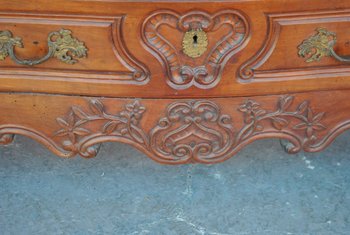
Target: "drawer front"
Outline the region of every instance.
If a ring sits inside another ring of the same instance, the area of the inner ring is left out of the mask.
[[[244,81],[281,81],[289,79],[293,80],[309,78],[320,79],[323,77],[329,77],[350,76],[350,61],[343,55],[350,54],[350,31],[346,29],[350,28],[350,10],[336,10],[338,11],[288,13],[280,14],[268,14],[267,17],[269,25],[269,30],[266,42],[260,50],[246,63],[240,68],[238,78]]]
[[[110,17],[106,16],[54,14],[40,14],[0,13],[0,44],[1,48],[0,53],[0,57],[1,75],[9,75],[38,76],[42,75],[53,80],[63,79],[72,80],[82,79],[87,82],[91,81],[124,83],[135,84],[144,84],[149,78],[148,72],[141,63],[134,59],[127,50],[123,40],[122,29],[124,18],[122,15]]]
[[[76,1],[54,0],[49,3],[43,0],[29,1],[24,4],[19,1],[0,1],[0,91],[30,92],[119,97],[171,98],[176,97],[222,97],[275,94],[291,91],[297,92],[330,89],[343,89],[350,88],[349,63],[337,55],[347,55],[350,35],[345,29],[349,27],[350,2],[339,0],[319,0],[304,4],[302,0],[285,1],[277,0],[236,1],[232,0],[218,1],[143,1],[86,0]],[[332,47],[327,49],[318,48],[322,43],[322,37],[330,41],[322,44]],[[309,45],[318,40],[318,46]]]

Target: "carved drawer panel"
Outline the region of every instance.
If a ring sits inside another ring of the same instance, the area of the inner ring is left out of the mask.
[[[75,15],[59,14],[40,14],[0,13],[0,76],[12,76],[35,77],[39,80],[50,78],[50,80],[61,80],[66,78],[66,82],[82,80],[87,83],[100,82],[113,83],[145,84],[150,77],[146,68],[131,55],[125,46],[122,32],[124,15],[114,16]]]
[[[350,65],[347,56],[339,56],[346,54],[350,55],[349,45],[350,35],[350,30],[344,30],[350,28],[350,11],[341,11],[308,12],[273,14],[268,14],[269,30],[265,43],[258,53],[240,68],[239,73],[239,78],[244,82],[265,81],[298,80],[299,79],[320,79],[324,77],[329,77],[350,76]]]

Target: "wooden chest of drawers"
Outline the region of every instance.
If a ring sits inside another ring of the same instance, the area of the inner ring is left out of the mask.
[[[350,59],[346,55],[350,55],[350,2],[342,0],[214,0],[210,1],[160,0],[70,0],[0,1],[0,137],[0,144],[9,144],[16,134],[25,135],[38,141],[60,157],[70,157],[80,155],[87,158],[96,156],[101,142],[116,141],[132,145],[158,162],[168,164],[197,163],[216,163],[226,160],[253,141],[264,138],[280,138],[286,151],[295,153],[301,150],[312,152],[320,151],[330,144],[337,136],[350,127]]]

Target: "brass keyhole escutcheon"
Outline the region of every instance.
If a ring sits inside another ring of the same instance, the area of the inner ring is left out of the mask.
[[[204,54],[207,49],[208,44],[208,40],[207,35],[205,32],[200,29],[196,30],[191,30],[185,33],[182,44],[184,54],[192,58],[197,58]]]

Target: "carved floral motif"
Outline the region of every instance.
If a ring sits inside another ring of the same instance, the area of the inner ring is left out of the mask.
[[[308,143],[309,144],[317,139],[316,132],[327,128],[320,122],[324,115],[324,111],[314,116],[312,109],[309,107],[309,103],[306,101],[302,102],[297,108],[296,111],[289,111],[289,109],[292,104],[294,97],[290,96],[282,96],[279,100],[277,104],[277,110],[273,112],[269,112],[261,108],[260,104],[254,101],[250,100],[247,101],[239,107],[239,111],[244,112],[244,117],[245,127],[243,128],[238,136],[238,140],[243,140],[247,138],[256,132],[260,132],[264,130],[264,126],[262,124],[263,121],[267,120],[271,122],[271,127],[277,130],[282,130],[288,127],[291,121],[290,119],[296,119],[300,122],[292,127],[292,129],[297,130],[305,130],[305,139],[304,143]]]
[[[83,156],[88,157],[92,157],[97,154],[97,149],[89,149],[89,152],[81,152],[82,147],[81,145],[81,141],[92,136],[96,137],[103,136],[118,136],[122,138],[127,139],[136,143],[147,145],[147,139],[142,130],[138,126],[140,120],[145,109],[138,101],[126,105],[124,110],[115,115],[107,114],[103,105],[100,101],[95,99],[96,100],[90,100],[89,104],[90,112],[88,113],[74,105],[66,118],[57,118],[57,124],[62,127],[53,135],[61,137],[66,137],[62,144],[63,144],[64,149],[69,151],[78,152]],[[98,121],[103,122],[99,132],[95,133],[83,127],[85,125],[92,122],[96,122]]]
[[[289,138],[293,143],[301,146],[288,145],[287,151],[294,152],[302,147],[307,148],[313,145],[318,141],[317,132],[327,129],[321,122],[324,116],[323,112],[315,114],[307,101],[300,103],[293,111],[292,107],[294,96],[283,96],[278,99],[276,110],[270,111],[263,108],[261,104],[253,100],[248,99],[237,108],[243,115],[243,123],[237,125],[241,128],[234,128],[232,119],[229,115],[223,114],[218,104],[207,100],[176,101],[168,106],[164,117],[159,120],[157,125],[147,132],[139,125],[146,108],[137,100],[132,103],[126,104],[123,110],[116,114],[109,114],[102,103],[94,98],[89,104],[89,113],[74,105],[66,118],[57,118],[57,123],[61,128],[55,133],[56,137],[62,138],[62,144],[65,150],[78,153],[85,157],[92,157],[97,153],[97,149],[91,146],[108,140],[115,141],[123,141],[134,145],[146,151],[153,159],[162,163],[175,164],[192,162],[213,163],[225,160],[238,150],[242,144],[250,141],[261,135],[272,133],[279,133],[291,135],[298,133],[305,138],[301,141]]]

